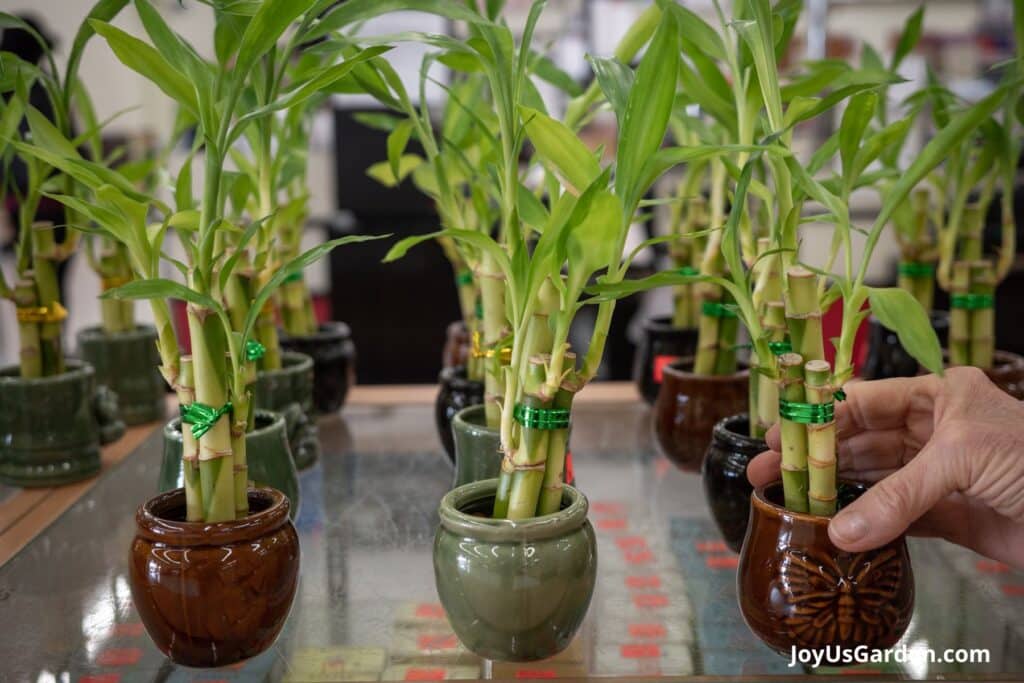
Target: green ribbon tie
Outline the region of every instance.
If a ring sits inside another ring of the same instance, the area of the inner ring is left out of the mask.
[[[804,424],[826,424],[834,420],[834,403],[814,404],[795,402],[780,399],[779,404],[780,418],[793,422]]]
[[[847,395],[843,389],[837,389],[833,394],[834,399],[841,402],[847,400]]]
[[[898,266],[898,273],[912,278],[919,278],[930,277],[935,274],[935,264],[924,262],[900,262]]]
[[[958,294],[951,297],[951,308],[970,310],[980,310],[989,309],[994,307],[994,299],[993,295],[985,294]]]
[[[681,275],[691,277],[700,275],[700,271],[695,268],[690,266],[686,266],[678,269],[676,272]]]
[[[198,439],[208,432],[219,419],[233,409],[230,400],[221,407],[216,409],[201,403],[194,403],[180,406],[182,423],[191,425],[191,431],[194,437]]]
[[[484,313],[482,303],[478,300],[475,305],[475,312],[476,318],[482,320],[484,316]]]
[[[532,407],[521,404],[517,404],[514,408],[513,417],[523,427],[531,429],[550,430],[565,429],[569,427],[570,421],[570,410],[558,408],[540,408]]]
[[[736,318],[737,314],[733,308],[727,305],[714,301],[704,301],[702,305],[702,314],[710,317],[721,318]]]
[[[250,339],[246,342],[245,349],[245,354],[246,360],[255,362],[261,360],[264,356],[266,352],[265,346],[258,341]]]
[[[771,352],[774,356],[780,356],[792,352],[792,346],[790,340],[786,340],[782,341],[773,341],[768,343],[768,346]]]
[[[460,286],[472,284],[473,280],[472,272],[468,271],[460,271],[456,276],[456,284]]]
[[[303,275],[301,270],[290,274],[283,280],[283,284],[298,282],[302,280]]]

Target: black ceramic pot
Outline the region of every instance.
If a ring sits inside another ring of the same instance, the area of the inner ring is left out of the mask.
[[[108,334],[99,326],[83,329],[77,335],[79,355],[95,369],[97,385],[106,386],[118,395],[119,417],[127,425],[134,425],[163,419],[165,407],[166,385],[159,371],[160,360],[157,348],[157,332],[152,326],[138,326],[132,331],[113,334]]]
[[[317,424],[313,414],[313,362],[310,357],[296,352],[287,351],[282,354],[282,369],[259,371],[254,387],[255,408],[282,414],[285,418],[289,444],[297,468],[301,470],[312,465],[320,455],[320,449]]]
[[[860,376],[870,380],[897,377],[909,377],[918,375],[920,371],[918,363],[901,345],[896,333],[883,325],[872,315],[869,319],[869,347],[868,354]],[[938,335],[941,346],[946,349],[948,339],[949,323],[949,316],[947,311],[933,311],[930,315],[932,326]]]
[[[753,488],[747,478],[747,466],[752,458],[768,449],[766,441],[748,436],[749,422],[747,413],[726,417],[715,425],[702,468],[702,479],[705,496],[715,522],[727,545],[736,552],[740,551],[746,531],[750,512],[750,498]]]
[[[461,409],[484,403],[484,382],[467,379],[465,366],[444,368],[441,372],[439,379],[440,389],[435,402],[435,420],[439,437],[450,460],[455,461],[455,448],[452,430],[452,419]]]
[[[282,348],[307,355],[313,359],[314,369],[313,402],[315,410],[322,414],[335,412],[343,406],[349,390],[355,383],[356,351],[349,326],[342,322],[333,321],[321,324],[317,333],[313,335],[297,337],[289,336],[282,331],[280,335],[280,344]]]
[[[695,355],[698,334],[696,329],[680,329],[672,326],[670,316],[650,318],[643,323],[643,335],[637,350],[634,363],[634,379],[642,396],[647,403],[653,405],[657,397],[662,381],[662,377],[665,366],[681,359]]]

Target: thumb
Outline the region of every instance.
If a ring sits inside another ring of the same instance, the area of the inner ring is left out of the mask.
[[[851,552],[857,552],[877,548],[898,537],[915,521],[948,495],[956,490],[955,482],[943,458],[938,457],[937,448],[930,443],[905,466],[879,482],[834,517],[829,526],[830,539],[841,549]]]

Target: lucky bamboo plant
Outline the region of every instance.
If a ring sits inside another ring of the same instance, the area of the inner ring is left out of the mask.
[[[68,313],[62,304],[58,268],[78,249],[79,233],[67,229],[63,240],[58,242],[56,228],[75,225],[79,219],[72,210],[66,210],[62,227],[36,221],[36,213],[44,193],[58,188],[69,195],[75,191],[73,178],[60,173],[51,165],[33,156],[21,154],[12,144],[17,138],[22,121],[27,121],[29,137],[45,141],[52,137],[70,140],[69,144],[87,147],[95,158],[99,158],[101,124],[96,121],[88,94],[78,77],[78,69],[83,51],[94,34],[90,20],[111,20],[129,0],[101,0],[94,5],[77,31],[63,73],[58,69],[50,45],[30,24],[8,13],[0,13],[0,29],[24,31],[39,43],[44,59],[43,67],[28,63],[9,53],[0,54],[0,95],[5,103],[0,118],[0,174],[6,182],[0,193],[9,192],[16,198],[18,206],[15,281],[9,284],[0,273],[0,298],[10,299],[16,306],[19,335],[20,375],[26,378],[58,375],[65,371],[62,324]],[[119,331],[130,311],[103,306],[104,328]],[[120,266],[118,253],[113,250],[94,262],[98,272],[113,275]],[[53,117],[52,121],[31,103],[33,87],[39,87],[47,99]],[[15,158],[25,166],[25,183],[19,187],[11,170]],[[73,112],[78,109],[85,129],[75,138]]]
[[[772,358],[771,334],[757,305],[755,278],[762,278],[764,271],[758,263],[748,270],[743,261],[740,228],[748,191],[763,201],[766,197],[754,175],[762,159],[771,171],[771,189],[778,202],[766,253],[778,253],[783,269],[781,282],[786,326],[792,351],[779,355],[776,364],[760,364],[756,373],[776,386],[783,444],[782,474],[786,508],[822,515],[833,514],[836,502],[836,437],[833,417],[834,402],[853,373],[852,356],[854,335],[867,313],[864,304],[887,326],[897,331],[905,348],[927,368],[941,373],[942,359],[938,341],[923,308],[902,288],[871,288],[864,282],[873,250],[895,210],[906,200],[914,188],[1006,101],[1006,87],[953,118],[885,193],[882,207],[869,232],[859,267],[854,266],[851,223],[847,200],[852,189],[870,180],[869,165],[877,158],[886,129],[871,132],[867,126],[875,110],[863,76],[823,97],[792,96],[785,107],[771,47],[780,27],[767,0],[752,0],[734,4],[739,34],[750,54],[760,93],[758,112],[765,150],[754,152],[743,166],[733,191],[732,208],[720,241],[728,277],[667,272],[638,281],[618,283],[602,282],[590,290],[603,299],[625,296],[654,287],[708,281],[730,292],[736,303],[736,312],[749,331],[757,358]],[[800,263],[796,230],[803,219],[800,207],[807,198],[823,205],[826,214],[813,217],[834,225],[834,239],[826,270],[831,269],[841,248],[843,259],[838,275]],[[855,92],[838,135],[804,164],[789,150],[787,133],[797,121],[813,117]],[[821,321],[822,311],[841,298],[843,306],[842,333],[837,341],[834,367],[825,360]],[[824,181],[814,177],[838,153],[842,172]],[[707,36],[702,44],[714,45]]]
[[[197,124],[204,158],[203,193],[196,203],[191,196],[191,158],[179,172],[175,190],[175,212],[158,200],[141,194],[122,175],[79,157],[75,149],[59,139],[15,144],[19,150],[49,162],[91,189],[90,202],[70,195],[53,195],[94,222],[94,229],[126,246],[136,279],[103,295],[115,299],[150,299],[157,324],[163,375],[180,396],[183,419],[195,441],[185,440],[185,490],[187,519],[211,522],[235,519],[248,514],[245,433],[252,423],[250,386],[255,374],[255,362],[265,351],[254,334],[261,312],[282,282],[339,245],[373,238],[353,236],[327,242],[278,267],[259,288],[249,293],[244,320],[238,326],[229,313],[227,286],[240,271],[243,254],[269,216],[258,216],[243,229],[226,219],[232,178],[225,164],[233,147],[252,125],[277,112],[299,104],[348,75],[354,65],[381,52],[384,47],[358,53],[349,60],[319,68],[254,109],[243,105],[247,93],[274,78],[275,57],[282,39],[293,46],[315,30],[317,16],[330,3],[280,0],[237,6],[218,18],[214,39],[220,67],[204,61],[187,41],[175,33],[147,0],[135,0],[135,6],[151,44],[130,35],[101,20],[90,23],[124,64],[153,82]],[[172,298],[187,301],[192,357],[181,358],[166,301]],[[164,236],[174,228],[186,252],[187,264],[163,255]],[[162,258],[179,270],[186,284],[159,277]],[[149,210],[157,209],[163,220],[148,225]]]

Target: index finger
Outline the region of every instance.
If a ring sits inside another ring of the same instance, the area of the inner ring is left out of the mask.
[[[938,390],[937,378],[932,375],[914,377],[855,382],[851,382],[844,387],[846,398],[836,404],[836,425],[838,438],[845,438],[867,431],[898,429],[906,426],[908,416],[915,402],[923,398],[933,398]]]

